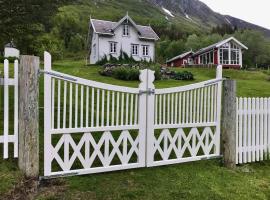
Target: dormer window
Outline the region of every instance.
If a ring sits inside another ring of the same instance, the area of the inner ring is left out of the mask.
[[[123,36],[129,36],[129,25],[124,25],[123,28]]]

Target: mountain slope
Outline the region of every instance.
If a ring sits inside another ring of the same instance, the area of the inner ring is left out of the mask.
[[[222,15],[211,10],[207,5],[202,2],[198,0],[148,0],[151,4],[162,9],[166,9],[170,11],[176,16],[180,16],[185,17],[190,20],[191,24],[193,22],[209,28],[224,24],[239,28],[240,29],[253,29],[261,31],[267,35],[268,36],[270,36],[270,30],[236,18],[228,15]]]

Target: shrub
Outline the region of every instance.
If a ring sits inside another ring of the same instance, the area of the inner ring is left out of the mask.
[[[17,59],[19,58],[15,57],[8,57],[6,58],[2,56],[0,56],[0,63],[4,63],[4,60],[7,59],[8,59],[10,63],[12,63]]]
[[[128,67],[118,67],[113,70],[113,77],[121,80],[125,80],[130,81],[135,80],[139,80],[139,77],[140,73],[139,69],[132,68]]]
[[[178,80],[194,80],[194,77],[192,73],[187,71],[182,71],[184,72],[176,72],[174,75],[173,79]]]

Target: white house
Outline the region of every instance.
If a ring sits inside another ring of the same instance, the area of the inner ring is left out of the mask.
[[[106,56],[109,60],[110,55],[117,58],[121,55],[121,51],[125,52],[128,55],[133,57],[136,61],[140,61],[144,60],[149,61],[154,61],[155,57],[155,42],[160,39],[153,29],[149,26],[144,26],[138,25],[127,15],[117,22],[93,19],[90,19],[90,29],[92,38],[90,48],[90,64],[94,64]]]
[[[11,42],[5,45],[4,52],[4,57],[15,57],[19,58],[20,54],[20,52],[17,48],[16,50],[16,47],[12,41]]]

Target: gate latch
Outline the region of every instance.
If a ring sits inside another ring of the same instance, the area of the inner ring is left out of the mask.
[[[155,89],[151,89],[149,88],[146,90],[141,90],[139,91],[139,95],[146,94],[150,95],[155,94]]]

